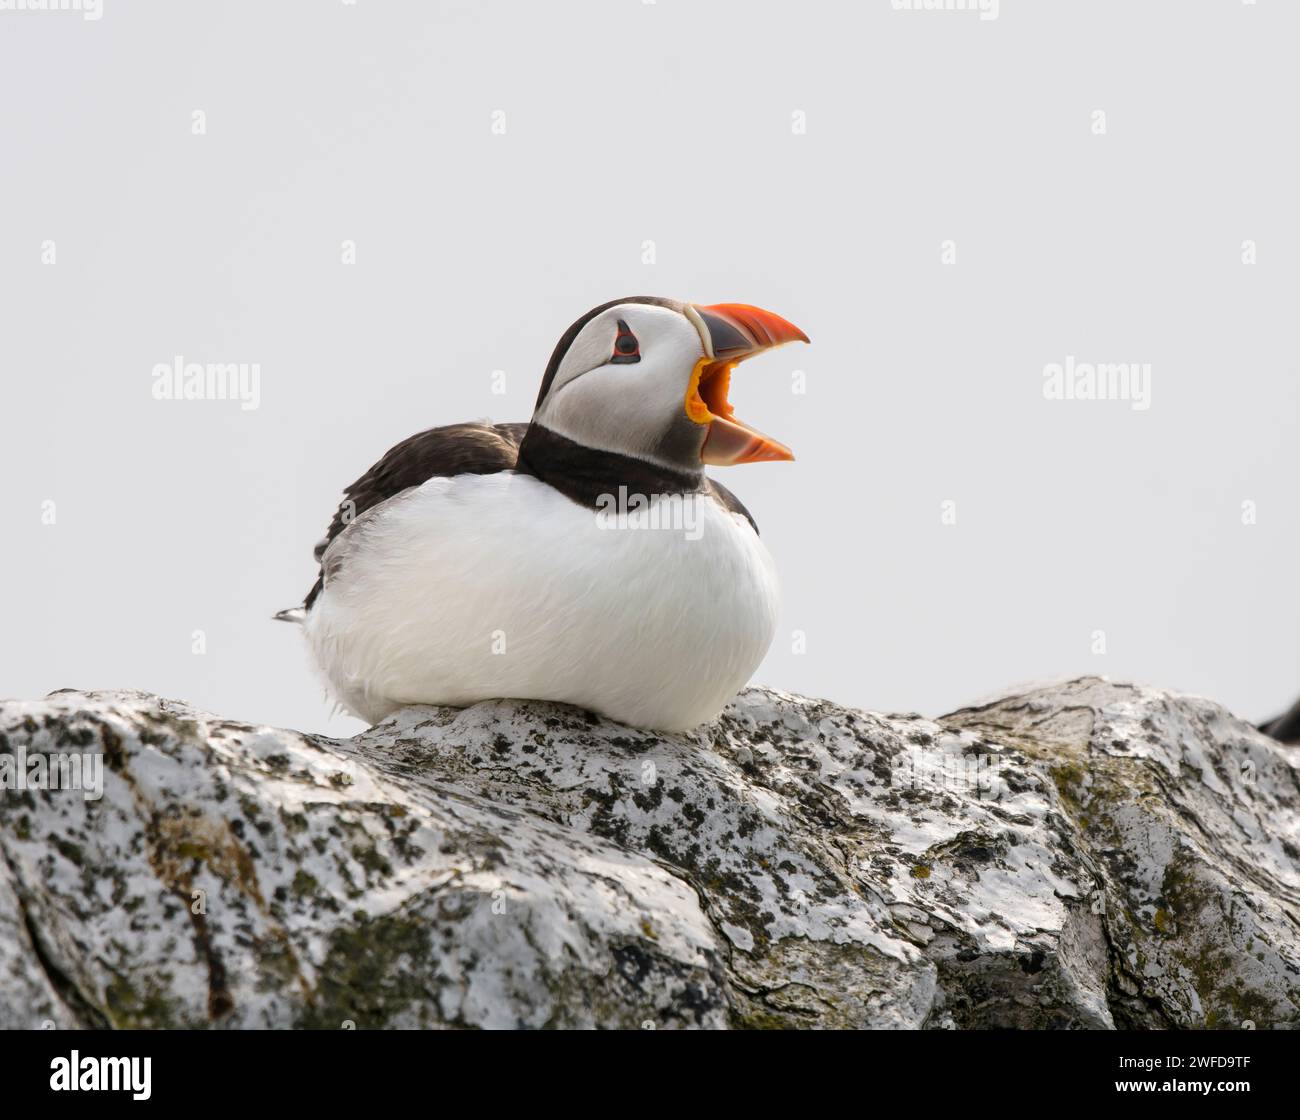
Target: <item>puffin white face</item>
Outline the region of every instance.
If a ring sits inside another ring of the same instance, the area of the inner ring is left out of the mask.
[[[794,458],[787,448],[736,420],[727,399],[731,368],[741,360],[786,341],[807,340],[803,333],[780,317],[745,305],[698,306],[664,299],[638,297],[603,305],[575,323],[557,347],[545,377],[533,419],[537,424],[584,447],[638,458],[680,471],[699,472],[705,463],[721,464]]]

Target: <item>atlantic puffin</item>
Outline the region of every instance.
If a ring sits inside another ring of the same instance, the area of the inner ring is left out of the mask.
[[[789,448],[736,419],[728,399],[731,370],[746,358],[807,335],[779,315],[745,304],[701,305],[654,297],[628,297],[597,306],[568,327],[550,356],[530,423],[461,423],[423,431],[396,445],[349,488],[315,553],[321,572],[302,605],[274,617],[300,623],[315,660],[340,706],[371,724],[411,703],[463,706],[501,697],[570,703],[633,727],[680,732],[710,721],[742,689],[768,650],[778,620],[778,584],[774,564],[747,509],[704,467],[794,459]]]

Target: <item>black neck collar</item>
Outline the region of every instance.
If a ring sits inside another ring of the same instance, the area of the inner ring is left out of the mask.
[[[530,424],[519,449],[516,471],[532,475],[556,489],[575,502],[593,509],[600,508],[598,500],[602,495],[617,495],[621,486],[627,488],[627,493],[651,497],[656,495],[697,493],[706,490],[706,481],[702,468],[697,472],[679,471],[630,456],[587,448],[534,422]]]

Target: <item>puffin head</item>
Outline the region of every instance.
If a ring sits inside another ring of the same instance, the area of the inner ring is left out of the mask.
[[[790,449],[736,419],[728,398],[731,370],[743,360],[792,340],[809,341],[803,332],[780,316],[753,306],[738,304],[700,305],[653,297],[631,297],[600,305],[575,322],[561,338],[546,369],[532,423],[588,449],[633,457],[679,472],[699,473],[704,466],[793,459]]]

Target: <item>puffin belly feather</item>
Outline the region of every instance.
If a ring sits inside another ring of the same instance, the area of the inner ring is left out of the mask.
[[[326,557],[329,578],[303,624],[316,659],[340,702],[371,723],[409,703],[464,705],[495,698],[542,699],[577,704],[633,726],[680,731],[711,719],[744,686],[766,652],[775,632],[778,592],[773,563],[750,524],[706,495],[698,496],[698,540],[680,529],[602,527],[596,514],[528,475],[505,473],[434,478],[366,512],[335,541]]]

